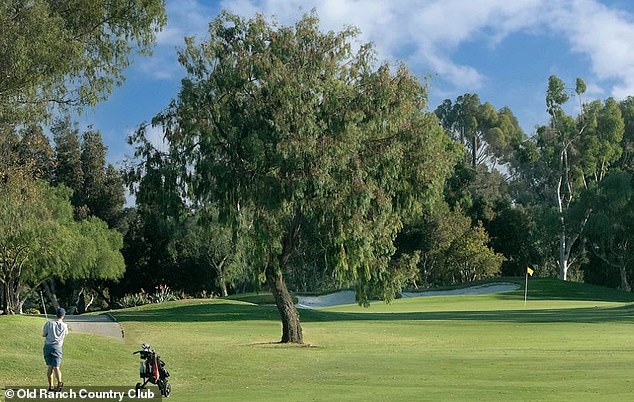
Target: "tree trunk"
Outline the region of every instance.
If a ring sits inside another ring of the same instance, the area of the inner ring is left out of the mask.
[[[15,279],[12,279],[5,284],[5,302],[6,306],[4,314],[6,315],[11,314],[22,314],[22,308],[24,301],[20,302],[20,287],[19,280]]]
[[[9,287],[7,283],[0,285],[1,287],[2,285],[2,294],[1,301],[2,299],[2,304],[0,304],[0,309],[2,310],[2,314],[4,315],[8,315],[9,313]]]
[[[621,289],[625,290],[626,291],[631,291],[631,288],[627,279],[627,275],[626,268],[624,265],[620,265],[619,267],[621,282]]]
[[[472,148],[471,163],[473,168],[475,169],[477,165],[477,136],[475,132],[473,134],[472,144]]]
[[[281,343],[292,343],[303,344],[303,337],[299,314],[293,302],[293,300],[287,288],[281,273],[269,267],[266,271],[267,282],[274,297],[282,322],[282,334]]]
[[[55,310],[60,307],[60,305],[57,297],[55,291],[55,287],[54,280],[49,278],[49,279],[43,282],[42,285],[45,293],[53,306]]]
[[[221,292],[221,297],[228,297],[227,284],[224,275],[223,268],[227,259],[227,256],[225,256],[220,263],[217,263],[212,260],[211,263],[215,270],[217,275],[217,282]]]
[[[4,314],[5,307],[5,288],[3,284],[1,282],[0,285],[0,314]]]
[[[85,313],[84,292],[85,290],[83,286],[77,286],[77,283],[72,283],[71,285],[74,290],[71,298],[72,304],[68,309],[67,314],[71,315]]]
[[[222,297],[226,297],[228,296],[228,292],[226,282],[223,280],[219,280],[219,282],[221,294]]]
[[[567,279],[568,263],[568,257],[566,251],[567,247],[566,246],[566,236],[563,232],[560,234],[559,257],[560,279],[565,281]]]

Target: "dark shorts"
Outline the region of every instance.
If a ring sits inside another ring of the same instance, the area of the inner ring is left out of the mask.
[[[62,348],[58,346],[45,344],[43,351],[44,359],[47,366],[60,367],[61,362],[62,358]]]

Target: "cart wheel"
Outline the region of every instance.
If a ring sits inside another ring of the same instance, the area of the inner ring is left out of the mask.
[[[135,390],[139,390],[143,388],[143,387],[141,383],[137,383],[135,386]]]
[[[163,392],[163,396],[168,397],[170,397],[169,396],[171,392],[171,384],[166,380],[165,380]]]

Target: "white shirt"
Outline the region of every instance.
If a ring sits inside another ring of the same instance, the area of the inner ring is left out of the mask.
[[[42,336],[46,337],[45,344],[49,345],[62,346],[65,337],[68,333],[68,325],[61,320],[56,320],[54,321],[47,321],[44,326]]]

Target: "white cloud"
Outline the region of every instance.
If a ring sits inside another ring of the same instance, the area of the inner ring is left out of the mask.
[[[404,58],[411,63],[419,64],[462,88],[479,89],[484,79],[483,75],[473,67],[453,62],[449,56],[461,44],[495,21],[501,21],[500,29],[495,30],[495,37],[490,39],[498,41],[511,32],[535,19],[535,10],[541,1],[509,2],[505,0],[492,0],[475,2],[468,0],[417,1],[407,0],[398,2],[345,0],[305,1],[293,0],[289,1],[269,0],[257,2],[242,0],[238,2],[224,1],[222,6],[242,15],[247,15],[256,9],[268,15],[274,14],[284,23],[291,23],[301,14],[300,7],[304,10],[316,8],[325,29],[339,29],[346,25],[356,25],[362,30],[361,40],[375,43],[380,60],[392,60]],[[403,48],[410,48],[412,53],[404,56],[399,52]],[[529,18],[524,14],[531,14]]]
[[[634,24],[633,15],[611,9],[595,0],[572,0],[566,2],[563,6],[553,9],[551,27],[555,31],[559,31],[567,37],[571,45],[573,51],[586,55],[590,62],[591,68],[599,80],[612,80],[616,82],[611,89],[611,95],[620,98],[634,93],[634,41]]]
[[[370,41],[375,44],[380,60],[390,60],[403,59],[427,69],[463,89],[475,90],[481,86],[485,78],[482,73],[470,66],[454,62],[450,57],[457,47],[481,34],[492,43],[497,43],[509,34],[534,25],[538,20],[540,7],[544,4],[544,0],[509,1],[505,0],[436,0],[428,1],[406,0],[388,2],[380,0],[286,0],[239,1],[223,0],[222,7],[247,17],[257,10],[267,15],[276,15],[282,23],[292,23],[305,11],[315,8],[325,29],[337,30],[346,25],[358,26],[362,32],[360,39],[365,42]],[[403,48],[410,49],[409,54],[402,55]]]
[[[167,0],[168,24],[157,35],[156,45],[152,57],[145,57],[139,60],[136,66],[141,72],[159,80],[171,80],[178,76],[182,71],[177,59],[177,49],[184,47],[184,36],[206,37],[209,23],[215,16],[215,10],[195,0]]]
[[[596,0],[404,0],[396,1],[374,0],[222,0],[219,4],[202,0],[170,0],[168,4],[169,21],[166,29],[158,37],[155,57],[141,61],[140,70],[159,79],[171,79],[179,72],[175,49],[181,46],[183,37],[189,35],[206,36],[208,22],[213,19],[220,8],[250,17],[259,11],[268,16],[274,15],[284,25],[292,24],[305,12],[316,9],[324,29],[338,30],[347,25],[357,26],[362,30],[360,42],[372,41],[375,45],[380,61],[404,60],[422,72],[434,73],[460,91],[476,91],[487,82],[486,72],[479,71],[473,66],[454,60],[460,46],[466,46],[477,41],[495,47],[510,35],[520,32],[528,32],[546,37],[553,36],[562,37],[569,42],[571,51],[587,56],[590,69],[596,76],[585,78],[594,80],[597,85],[611,86],[610,94],[620,97],[634,93],[634,17],[609,7]]]

